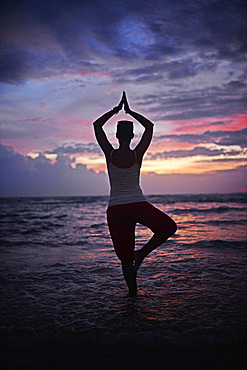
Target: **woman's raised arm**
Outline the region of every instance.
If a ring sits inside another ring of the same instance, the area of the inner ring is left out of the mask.
[[[111,110],[107,112],[93,122],[94,130],[97,141],[104,153],[106,157],[107,158],[108,158],[113,148],[111,144],[108,140],[104,130],[103,129],[104,124],[115,114],[116,114],[122,109],[123,103],[123,98],[122,98],[119,104]]]
[[[126,113],[129,114],[138,121],[141,125],[145,127],[145,130],[140,141],[136,147],[135,149],[139,158],[141,160],[144,154],[148,148],[152,139],[153,131],[154,124],[152,122],[142,115],[138,113],[131,110],[129,106],[125,92],[123,94],[123,98],[124,108]]]

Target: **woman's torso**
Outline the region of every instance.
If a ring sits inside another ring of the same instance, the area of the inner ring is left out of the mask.
[[[137,156],[135,151],[130,151],[126,157],[121,156],[120,152],[112,150],[111,154],[107,164],[108,172],[111,188],[109,206],[124,204],[134,203],[146,201],[139,184],[140,174],[140,164],[137,163]]]

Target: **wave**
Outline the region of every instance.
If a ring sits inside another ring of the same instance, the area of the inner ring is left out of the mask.
[[[247,203],[247,194],[245,193],[233,193],[229,194],[184,194],[178,195],[180,194],[172,195],[148,195],[146,198],[152,202],[159,202],[168,204],[193,202],[194,203]]]
[[[188,226],[186,225],[199,225],[197,224],[204,225],[213,225],[217,226],[224,225],[233,225],[240,226],[245,225],[247,224],[247,220],[245,219],[239,219],[225,220],[221,220],[217,219],[219,220],[197,221],[195,220],[183,221],[183,227],[187,228]],[[181,229],[181,224],[180,227]]]
[[[33,203],[50,205],[57,204],[80,204],[95,203],[104,201],[107,202],[109,198],[108,196],[67,196],[63,197],[41,197],[19,198],[6,198],[1,200],[8,200],[8,202],[18,202]]]
[[[225,249],[225,248],[237,250],[235,249],[244,249],[247,247],[247,243],[243,241],[230,240],[218,239],[213,239],[211,240],[202,240],[192,243],[180,243],[178,244],[182,247],[188,248],[214,248]]]
[[[170,194],[158,195],[154,194],[146,195],[147,199],[154,202],[160,202],[168,204],[189,202],[206,203],[214,202],[223,203],[227,203],[231,202],[238,203],[247,203],[247,193],[241,192],[243,193],[210,194]],[[31,203],[44,204],[48,205],[53,204],[82,204],[95,203],[100,202],[107,203],[109,199],[109,196],[65,196],[63,197],[22,197],[4,198],[0,198],[0,203],[16,203],[29,204]]]
[[[243,207],[239,207],[223,206],[218,206],[220,207],[204,208],[197,208],[191,207],[179,209],[179,208],[170,209],[169,212],[173,213],[174,214],[178,214],[197,213],[227,213],[232,211],[241,212],[246,212],[247,210],[247,208]]]
[[[88,228],[94,228],[92,229],[96,228],[99,228],[103,226],[106,226],[107,225],[106,222],[104,222],[100,223],[96,224],[98,223],[94,224],[93,224]]]

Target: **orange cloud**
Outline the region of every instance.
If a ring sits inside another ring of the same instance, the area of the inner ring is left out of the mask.
[[[239,158],[235,160],[232,158],[224,158],[224,156],[219,156],[211,158],[204,156],[198,156],[194,157],[176,158],[163,159],[152,161],[148,160],[143,162],[142,172],[146,174],[150,172],[158,174],[197,174],[214,173],[218,171],[235,169],[241,166],[246,165],[246,160],[243,158]]]

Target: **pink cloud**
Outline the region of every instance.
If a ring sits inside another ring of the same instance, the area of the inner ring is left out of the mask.
[[[36,139],[30,140],[29,138],[25,139],[11,138],[7,138],[5,139],[1,139],[1,145],[9,146],[13,147],[16,153],[18,152],[19,153],[23,155],[27,155],[28,153],[33,151],[42,152],[43,150],[43,143],[38,142]],[[41,146],[42,144],[42,148]]]
[[[84,121],[78,120],[80,121],[74,120],[71,122],[70,123],[70,124],[75,125],[87,125],[92,123],[88,121]]]
[[[97,77],[101,78],[108,77],[111,75],[108,73],[90,72],[82,71],[74,71],[76,72],[71,72],[64,74],[67,75],[72,76],[89,77]]]
[[[44,104],[46,103],[42,104],[36,108],[41,110],[45,108],[46,108],[46,104]]]
[[[120,89],[120,87],[114,87],[116,88],[112,88],[107,92],[106,93],[107,95],[111,95],[112,92],[119,91]]]
[[[90,121],[73,118],[74,117],[70,114],[64,112],[62,113],[57,113],[54,119],[58,126],[61,126],[61,123],[67,127],[73,128],[72,127],[72,126],[79,125],[84,125],[82,126],[91,125],[92,122]]]
[[[171,122],[173,125],[180,126],[172,131],[173,134],[183,134],[192,132],[198,134],[202,133],[206,130],[214,131],[223,130],[225,131],[240,130],[247,127],[247,115],[236,115],[238,116],[227,117],[223,117],[218,119],[210,120],[205,121],[204,119],[200,119],[187,121],[175,121]]]

